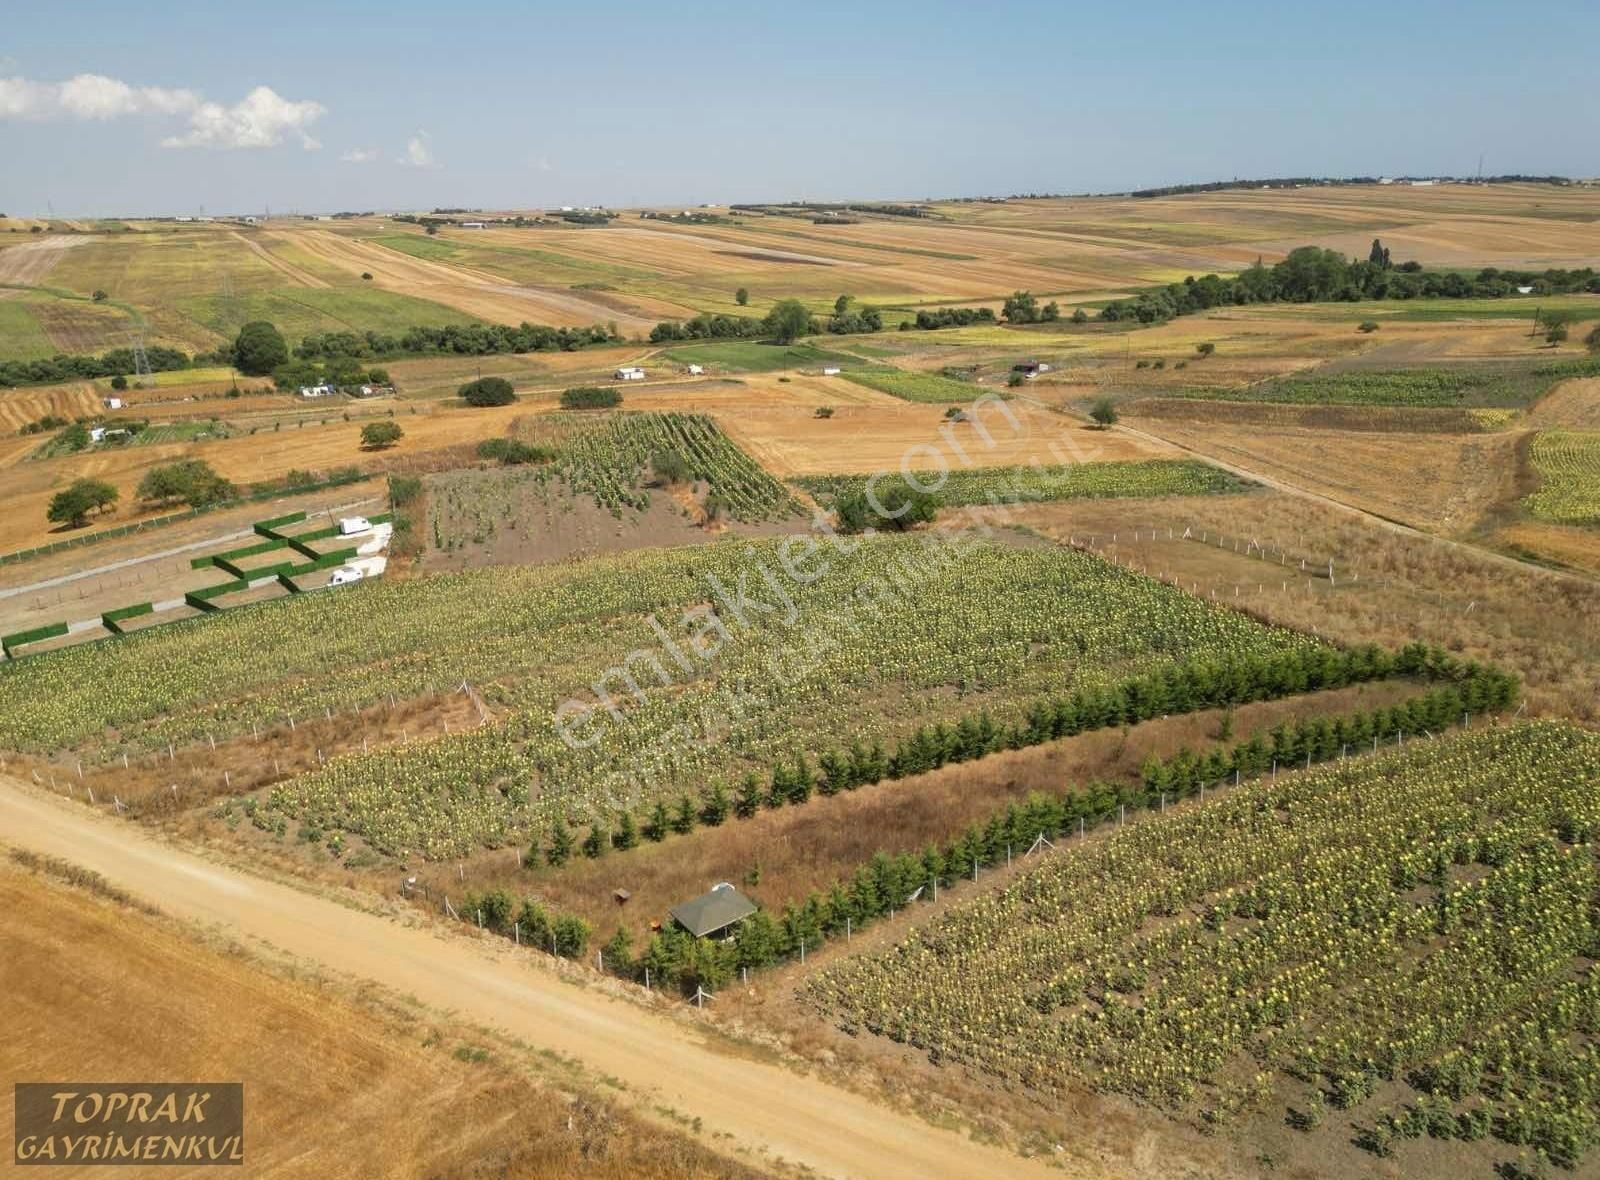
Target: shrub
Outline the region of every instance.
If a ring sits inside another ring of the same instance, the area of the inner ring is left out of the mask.
[[[502,406],[512,404],[515,400],[515,390],[508,380],[498,377],[485,377],[465,384],[459,389],[459,394],[468,405],[478,407]]]
[[[1196,344],[1196,351],[1199,356],[1206,359],[1215,353],[1216,347],[1215,343],[1207,341]]]
[[[1358,331],[1369,334],[1380,330],[1380,323],[1370,319],[1361,322],[1358,326]]]
[[[930,522],[936,518],[939,505],[937,497],[914,486],[905,479],[899,477],[881,481],[840,497],[837,506],[840,530],[849,533],[859,533],[869,528],[892,531],[906,531],[922,523]]]
[[[361,444],[364,449],[382,449],[397,443],[404,435],[402,427],[397,423],[390,421],[380,421],[366,424],[361,431]]]
[[[112,377],[110,383],[111,388],[116,391],[122,391],[127,389],[128,385],[127,378],[123,375],[118,374]]]
[[[574,387],[563,391],[560,400],[561,407],[568,409],[597,409],[614,408],[622,404],[622,396],[619,390],[600,387]]]
[[[481,441],[476,448],[476,454],[481,459],[498,461],[504,465],[521,465],[548,461],[554,458],[555,453],[552,449],[538,446],[507,438],[492,438]]]
[[[1095,401],[1090,411],[1090,416],[1100,429],[1108,428],[1116,423],[1118,419],[1118,414],[1114,401],[1108,397],[1101,397]]]
[[[815,409],[814,417],[821,419],[830,419],[834,414],[834,408],[830,406],[822,406]]]
[[[687,483],[692,479],[692,471],[688,463],[682,455],[675,451],[663,451],[652,455],[650,462],[655,482],[658,486],[664,486]]]

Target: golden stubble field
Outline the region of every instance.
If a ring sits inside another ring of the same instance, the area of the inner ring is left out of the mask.
[[[245,1088],[245,1176],[512,1176],[535,1178],[750,1177],[754,1173],[592,1097],[536,1083],[516,1066],[498,1059],[504,1050],[423,1011],[367,990],[359,1001],[311,978],[270,974],[233,947],[207,945],[170,922],[8,865],[0,865],[0,968],[8,1006],[7,1036],[0,1040],[0,1079],[131,1079],[243,1081]],[[46,1166],[29,1169],[40,1177],[83,1175],[82,1169]],[[0,1132],[10,1142],[12,1109],[6,1102]],[[167,1168],[172,1175],[208,1175],[210,1168]]]

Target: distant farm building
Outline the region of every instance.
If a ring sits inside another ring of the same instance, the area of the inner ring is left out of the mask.
[[[482,221],[466,221],[460,223],[460,228],[467,229],[484,229],[486,223]]]
[[[823,376],[830,376],[839,375],[841,371],[839,367],[825,367],[822,371]]]
[[[614,371],[614,379],[621,381],[643,380],[647,374],[642,367],[634,366],[624,366]]]
[[[371,523],[366,517],[357,516],[339,520],[339,535],[344,536],[350,536],[366,532],[372,529]]]
[[[1534,290],[1534,286],[1518,286],[1516,289],[1519,294],[1524,295],[1532,294]]]
[[[314,399],[336,395],[337,391],[335,387],[325,384],[320,384],[313,386],[302,386],[299,391],[301,398]]]
[[[706,894],[671,908],[671,918],[696,938],[712,937],[731,933],[732,928],[756,912],[758,908],[754,902],[740,893],[729,883],[723,882],[716,885]]]
[[[1026,377],[1031,378],[1050,371],[1050,364],[1030,360],[1019,363],[1013,366],[1012,371]]]
[[[104,399],[105,407],[109,410],[118,410],[123,408],[123,399],[113,396],[109,396]]]
[[[687,372],[691,375],[700,375],[704,373],[704,366],[692,363],[687,366]]]

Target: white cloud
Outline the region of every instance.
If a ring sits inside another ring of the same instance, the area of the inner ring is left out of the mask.
[[[309,134],[308,128],[326,113],[326,108],[314,101],[292,101],[284,99],[269,87],[258,86],[232,108],[209,102],[200,104],[190,115],[190,129],[186,134],[163,139],[163,146],[176,148],[201,147],[224,149],[272,147],[282,142],[286,134],[297,135],[306,150],[316,150],[322,145]]]
[[[170,115],[192,112],[200,106],[200,97],[190,90],[153,87],[134,87],[123,81],[96,74],[80,74],[55,87],[55,97],[62,112],[70,117],[102,120],[141,114]]]
[[[352,148],[341,155],[341,160],[348,163],[362,164],[376,161],[380,154],[378,148]]]
[[[428,132],[419,130],[407,143],[404,155],[396,161],[401,165],[423,169],[436,169],[442,167],[434,158],[429,142],[431,138]]]
[[[259,86],[231,108],[206,100],[194,90],[132,85],[122,80],[96,74],[80,74],[60,83],[42,82],[20,77],[0,78],[0,119],[104,121],[124,117],[187,117],[188,131],[162,140],[166,147],[249,148],[277,146],[288,134],[294,134],[309,151],[321,146],[308,131],[327,111],[319,102],[286,100],[268,87]]]
[[[532,164],[538,171],[548,173],[555,170],[548,158],[540,156]]]

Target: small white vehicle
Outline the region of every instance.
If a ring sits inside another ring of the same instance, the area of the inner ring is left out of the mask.
[[[335,569],[328,582],[329,587],[341,586],[355,583],[364,579],[366,574],[361,570],[348,565]]]

